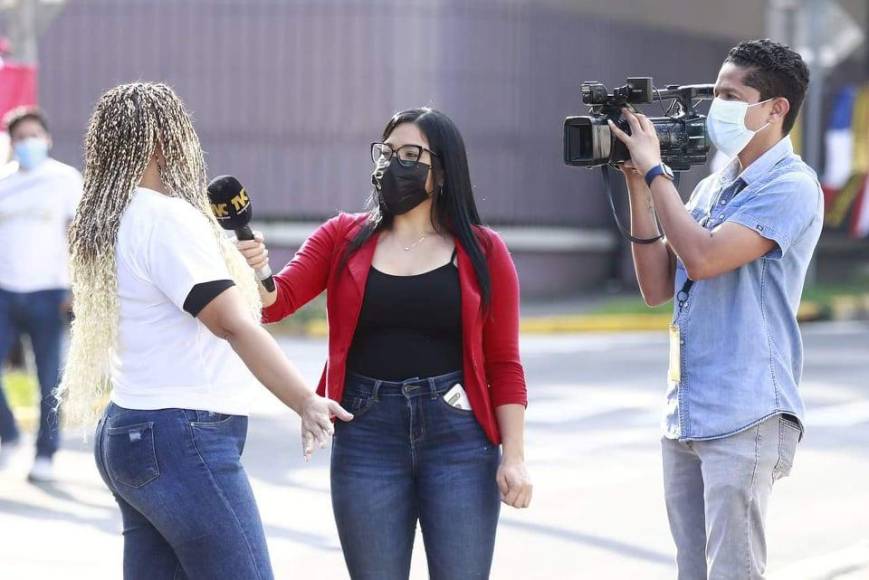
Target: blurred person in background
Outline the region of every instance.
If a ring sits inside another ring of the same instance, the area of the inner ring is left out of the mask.
[[[665,494],[671,530],[676,543],[679,580],[756,580],[764,577],[766,562],[765,515],[774,482],[789,475],[803,430],[804,405],[798,390],[804,357],[797,313],[807,271],[823,225],[823,196],[814,171],[794,153],[789,136],[810,82],[808,70],[798,52],[769,40],[743,42],[730,51],[719,72],[707,121],[708,134],[715,147],[730,158],[729,164],[697,185],[686,206],[672,183],[672,172],[662,164],[657,133],[647,117],[625,110],[631,136],[611,124],[612,131],[629,147],[632,162],[624,170],[630,194],[633,236],[648,238],[658,235],[657,217],[666,240],[632,247],[637,277],[645,301],[652,306],[669,301],[675,292],[668,388],[662,445]]]
[[[72,327],[69,357],[59,393],[70,421],[91,426],[104,408],[97,426],[94,451],[99,472],[120,507],[124,530],[124,579],[155,580],[181,578],[208,580],[269,579],[273,577],[259,510],[240,460],[246,438],[250,401],[257,378],[281,401],[301,416],[306,458],[310,456],[315,441],[325,442],[333,428],[330,417],[353,418],[336,403],[314,395],[268,333],[259,325],[260,301],[253,274],[234,247],[224,239],[208,203],[203,153],[188,114],[177,95],[164,84],[136,83],[116,87],[102,96],[92,117],[86,139],[84,193],[70,230],[72,283],[76,317]]]
[[[331,491],[335,518],[349,574],[355,580],[402,580],[408,578],[417,521],[421,526],[430,576],[433,580],[461,580],[489,578],[501,501],[516,508],[528,507],[533,489],[524,462],[524,415],[528,397],[518,348],[519,288],[515,267],[504,242],[493,230],[483,227],[475,204],[464,143],[455,124],[441,112],[425,108],[399,112],[386,125],[380,142],[372,143],[374,189],[368,214],[340,214],[317,229],[275,279],[276,291],[261,289],[266,323],[280,321],[326,290],[329,328],[329,358],[317,392],[340,402],[355,414],[353,422],[336,425],[331,468]],[[261,269],[269,260],[261,235],[254,241],[238,243],[252,268]]]
[[[3,121],[10,136],[14,159],[0,180],[0,243],[4,249],[0,256],[0,364],[4,362],[20,335],[28,334],[34,355],[40,392],[40,418],[36,446],[36,458],[29,475],[31,481],[46,482],[54,479],[52,459],[59,446],[59,421],[54,394],[59,379],[62,337],[70,304],[66,233],[82,191],[82,178],[77,170],[50,157],[52,142],[45,114],[37,108],[23,107],[9,112]],[[11,451],[20,445],[20,432],[6,396],[0,384],[0,462],[7,460]]]

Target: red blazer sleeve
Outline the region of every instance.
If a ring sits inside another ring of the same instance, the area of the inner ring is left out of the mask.
[[[492,230],[487,230],[489,241],[489,249],[487,257],[491,280],[491,293],[490,308],[483,327],[483,345],[486,377],[489,383],[492,402],[495,407],[507,404],[519,404],[527,406],[527,392],[523,366],[520,361],[519,348],[519,300],[520,294],[518,276],[508,249],[502,238]]]
[[[342,222],[343,216],[339,215],[329,220],[319,227],[304,243],[292,259],[274,278],[277,295],[275,303],[262,310],[262,322],[267,323],[277,322],[292,314],[326,289],[337,247],[342,235]]]

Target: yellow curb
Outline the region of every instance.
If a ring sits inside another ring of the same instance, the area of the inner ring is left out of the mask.
[[[520,323],[520,331],[524,333],[534,333],[541,334],[561,332],[601,332],[638,331],[658,331],[666,329],[671,319],[670,315],[571,315],[565,316],[528,317],[522,319]],[[312,337],[328,337],[328,326],[325,320],[315,320],[309,322],[305,327],[305,335]]]
[[[581,315],[530,317],[523,318],[520,323],[520,332],[531,334],[543,334],[565,332],[615,332],[638,331],[664,331],[671,321],[671,315],[650,314],[646,315],[640,314],[638,315]]]
[[[833,320],[847,320],[857,318],[869,312],[869,293],[859,295],[848,295],[836,296],[831,299],[831,312]]]
[[[306,324],[305,329],[306,335],[312,337],[328,337],[328,324],[326,320],[312,320]]]
[[[12,408],[18,428],[22,431],[27,432],[35,432],[39,424],[39,410],[36,406],[20,407],[13,406]]]
[[[810,301],[803,301],[801,304],[797,314],[798,321],[809,321],[818,320],[823,317],[823,310],[818,303]]]
[[[38,396],[39,387],[35,376],[22,369],[0,368],[3,373],[3,378],[6,389],[12,389],[12,391],[7,390],[6,393],[19,428],[24,431],[34,431],[38,424],[39,413]],[[23,388],[25,393],[18,392]]]

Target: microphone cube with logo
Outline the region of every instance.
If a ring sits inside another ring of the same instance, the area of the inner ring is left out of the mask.
[[[252,218],[252,207],[250,199],[242,184],[235,177],[227,175],[217,177],[210,182],[207,187],[210,204],[217,220],[223,229],[235,232],[236,237],[240,241],[255,240],[254,235],[249,225]],[[267,265],[257,271],[257,276],[265,288],[270,292],[275,290],[271,269]]]

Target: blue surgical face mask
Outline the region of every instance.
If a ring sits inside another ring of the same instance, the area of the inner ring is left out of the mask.
[[[15,157],[23,170],[32,170],[39,166],[48,156],[48,140],[38,137],[32,137],[20,141],[14,144],[13,148]]]
[[[706,122],[708,136],[717,149],[729,157],[733,157],[743,150],[756,133],[767,127],[771,123],[767,122],[763,127],[756,130],[752,130],[746,127],[745,122],[746,113],[750,107],[756,106],[767,102],[771,99],[752,104],[743,101],[729,100],[715,98],[710,107]]]

